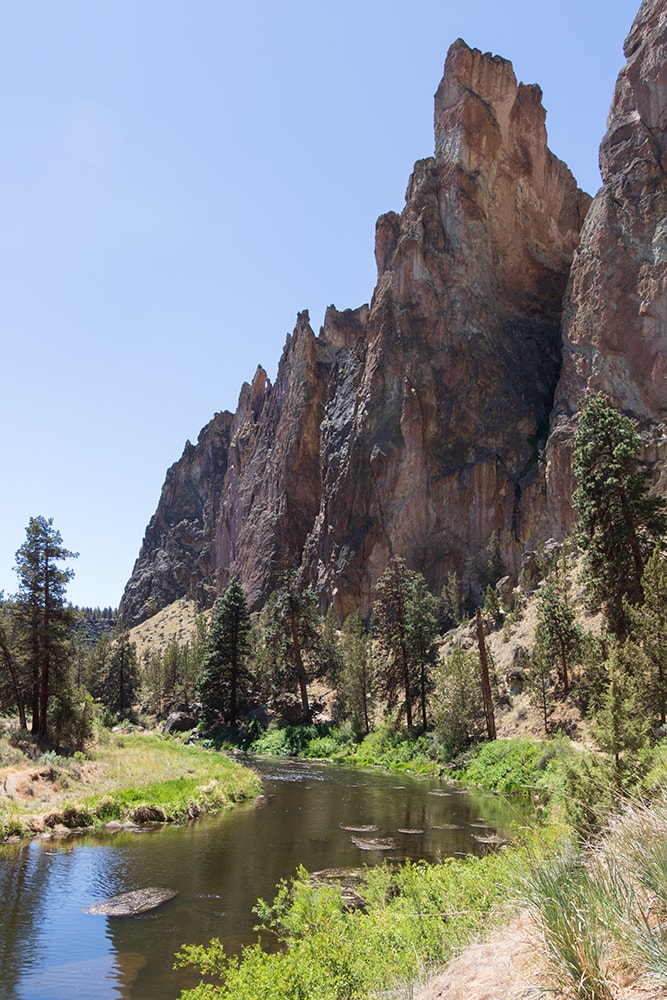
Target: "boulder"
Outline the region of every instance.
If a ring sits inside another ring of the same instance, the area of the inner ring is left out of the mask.
[[[115,917],[135,916],[156,909],[172,899],[177,895],[176,891],[167,888],[149,887],[120,894],[90,905],[83,910],[84,913],[105,915]]]

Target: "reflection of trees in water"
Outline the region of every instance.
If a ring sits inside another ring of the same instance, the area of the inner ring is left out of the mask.
[[[40,951],[38,939],[40,926],[45,919],[40,904],[48,859],[40,849],[35,850],[28,845],[15,848],[0,848],[0,899],[2,903],[2,933],[0,937],[0,980],[2,984],[4,1000],[14,1000],[18,997],[17,988],[22,974],[27,968],[40,964]]]

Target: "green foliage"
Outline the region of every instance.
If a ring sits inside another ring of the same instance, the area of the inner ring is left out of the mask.
[[[274,693],[287,690],[300,693],[304,721],[308,721],[311,713],[307,689],[308,681],[320,675],[320,659],[321,621],[319,613],[319,598],[316,592],[301,585],[294,570],[283,574],[278,588],[271,596],[257,622],[261,650],[259,654],[265,688]]]
[[[14,602],[14,610],[17,633],[17,648],[16,659],[20,669],[20,679],[16,695],[31,705],[33,732],[43,739],[50,737],[57,743],[61,734],[50,724],[52,717],[48,706],[56,707],[68,694],[71,683],[68,636],[75,623],[75,615],[65,602],[66,585],[73,575],[73,570],[59,568],[59,563],[77,556],[63,547],[61,534],[53,527],[53,520],[38,516],[30,519],[26,532],[26,539],[16,554],[16,570],[19,581],[19,589]]]
[[[643,601],[635,606],[627,604],[626,611],[629,621],[629,637],[624,654],[624,660],[633,662],[633,673],[637,679],[640,699],[645,712],[663,726],[667,721],[667,561],[657,547],[647,562],[642,579]]]
[[[483,736],[486,728],[478,655],[456,645],[440,665],[436,673],[434,705],[434,727],[448,754],[452,756]]]
[[[667,529],[665,500],[649,493],[651,473],[640,460],[641,441],[630,420],[618,412],[603,395],[590,395],[583,406],[574,444],[573,469],[578,482],[573,501],[578,514],[575,537],[585,552],[584,580],[588,605],[595,610],[602,605],[611,630],[618,635],[624,634],[628,624],[624,598],[632,605],[640,602],[642,597],[641,581],[645,564],[656,544],[661,541]]]
[[[461,621],[463,617],[463,591],[461,582],[455,570],[452,570],[448,575],[445,583],[442,589],[441,596],[442,625],[443,631],[457,626]]]
[[[582,640],[582,630],[576,623],[574,610],[568,601],[566,591],[561,581],[553,575],[546,582],[540,590],[537,602],[538,627],[536,641],[540,646],[543,655],[549,655],[558,664],[563,693],[569,694],[569,676],[572,659],[580,648]]]
[[[504,576],[506,572],[500,549],[500,542],[498,532],[494,530],[488,539],[486,551],[487,553],[487,577],[489,585],[494,589],[496,583]]]
[[[593,735],[601,749],[612,758],[616,785],[621,788],[628,771],[634,777],[637,751],[646,744],[648,736],[648,722],[640,707],[636,682],[625,668],[620,651],[614,643],[611,649],[609,664],[609,683],[596,718],[596,723]]]
[[[560,859],[547,865],[538,865],[524,879],[525,903],[537,917],[545,945],[544,952],[550,970],[553,986],[558,993],[573,1000],[613,1000],[614,994],[611,983],[605,927],[600,918],[590,877],[576,857]]]
[[[667,980],[667,807],[663,799],[651,805],[627,803],[613,816],[603,836],[580,855],[570,853],[553,862],[536,863],[522,879],[526,903],[537,917],[552,975],[552,986],[561,994],[574,1000],[609,1000],[616,995],[613,973],[621,966],[633,981],[640,980],[663,990]]]
[[[336,718],[349,720],[355,734],[366,735],[370,730],[370,720],[373,707],[373,685],[370,638],[362,622],[358,609],[344,621],[340,643],[342,658],[342,667],[339,675],[337,691],[337,701],[335,711]]]
[[[432,771],[436,769],[441,756],[441,751],[434,734],[428,733],[417,736],[412,732],[398,731],[389,719],[385,719],[377,728],[365,737],[356,749],[350,762],[358,766],[379,766],[394,770],[408,770],[422,772]]]
[[[495,587],[489,584],[485,589],[484,594],[484,598],[483,611],[486,616],[490,617],[494,625],[497,626],[500,624],[502,617],[498,592]]]
[[[105,652],[104,661],[104,673],[100,679],[99,686],[103,703],[119,718],[130,717],[139,692],[140,680],[138,662],[135,643],[130,642],[129,633],[122,632]]]
[[[373,608],[374,630],[380,652],[384,659],[380,681],[390,711],[397,707],[405,715],[408,728],[412,727],[414,701],[419,697],[422,714],[422,728],[426,728],[426,696],[431,686],[431,671],[437,655],[435,645],[438,630],[436,601],[428,591],[422,575],[408,569],[403,559],[393,558],[377,583],[377,596]]]
[[[479,745],[454,773],[455,777],[466,785],[477,785],[504,793],[523,792],[539,790],[548,791],[549,777],[560,758],[569,752],[568,743],[564,741],[545,742],[528,737],[522,737],[510,740],[495,740]]]
[[[538,708],[542,717],[545,735],[549,734],[549,718],[554,709],[553,682],[551,667],[552,659],[546,646],[538,631],[530,660],[530,665],[525,678],[525,685],[531,704]]]
[[[433,965],[444,961],[489,923],[500,902],[510,894],[506,872],[499,856],[450,861],[440,865],[407,864],[395,872],[381,866],[368,871],[364,895],[368,905],[362,910],[345,910],[338,888],[314,886],[302,867],[292,881],[281,883],[271,905],[260,899],[256,908],[262,927],[271,931],[283,945],[283,951],[268,953],[258,944],[245,948],[239,958],[228,956],[219,941],[212,941],[209,947],[185,946],[177,957],[177,966],[195,964],[204,976],[217,978],[221,985],[203,985],[181,993],[182,1000],[255,1000],[260,996],[268,1000],[365,1000],[400,983],[411,984]]]
[[[605,635],[599,636],[583,631],[580,653],[581,664],[583,668],[573,687],[572,692],[577,702],[584,713],[593,715],[600,709],[609,682],[608,669],[608,656],[609,638]]]
[[[237,579],[233,578],[215,607],[208,635],[206,651],[203,660],[200,684],[200,693],[207,721],[212,724],[218,718],[227,718],[232,726],[236,724],[239,700],[247,695],[250,679],[246,664],[249,648],[248,636],[250,627],[250,619],[245,592]]]
[[[610,763],[598,754],[584,751],[563,756],[561,765],[551,777],[552,798],[567,823],[581,840],[585,840],[599,832],[619,803],[619,797],[613,779],[613,772]]]

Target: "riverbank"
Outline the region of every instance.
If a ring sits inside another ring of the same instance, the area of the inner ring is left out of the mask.
[[[6,734],[0,741],[0,841],[13,842],[32,837],[66,836],[76,830],[157,822],[181,821],[230,807],[261,794],[261,781],[255,773],[224,754],[209,751],[152,733],[131,731],[106,734],[87,755],[60,756],[53,751],[40,753],[34,742],[15,733]]]

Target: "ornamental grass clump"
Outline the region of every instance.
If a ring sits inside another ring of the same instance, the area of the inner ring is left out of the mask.
[[[605,912],[619,953],[627,964],[654,979],[667,984],[667,801],[650,806],[631,804],[613,821],[594,853],[592,865],[600,899],[604,901]]]
[[[589,873],[581,861],[575,857],[567,857],[536,866],[524,879],[524,901],[533,914],[541,934],[544,957],[554,988],[572,1000],[613,1000],[614,995],[610,979],[609,954],[609,934],[596,906],[596,893]]]

